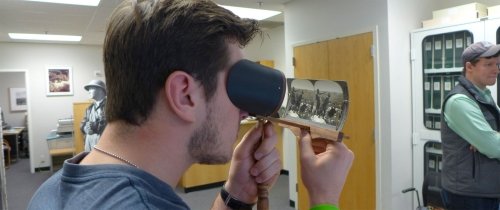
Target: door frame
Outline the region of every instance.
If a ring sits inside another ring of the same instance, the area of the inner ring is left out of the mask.
[[[346,37],[364,33],[372,33],[372,41],[373,39],[372,47],[374,86],[374,112],[375,126],[374,130],[375,152],[375,195],[376,209],[382,209],[381,194],[382,196],[382,156],[381,158],[382,145],[380,141],[382,132],[380,129],[382,124],[380,115],[381,111],[380,88],[380,71],[379,36],[379,29],[378,25],[367,28],[335,36],[322,37],[314,39],[295,43],[291,45],[292,52],[295,47],[306,45],[338,38]],[[296,189],[297,177],[298,170],[296,164],[291,164],[290,169],[290,179],[289,183],[290,189]],[[297,210],[298,204],[298,197],[297,192],[290,192],[290,199],[295,198],[295,207]],[[284,138],[289,138],[287,133],[284,131]],[[292,155],[295,160],[294,162],[297,163],[296,157]],[[295,152],[297,148],[293,148]]]
[[[29,113],[33,113],[32,110],[31,106],[30,93],[29,71],[25,69],[0,69],[0,73],[24,73],[25,84],[27,101],[27,110],[26,112],[28,113],[27,118],[27,123],[28,137],[33,136],[31,132],[32,132],[32,114]],[[33,146],[32,142],[33,138],[29,138],[28,140],[29,156],[30,162],[30,166],[34,165],[32,156],[31,152],[33,151],[32,145]],[[33,167],[30,167],[30,172],[33,173],[35,172]]]

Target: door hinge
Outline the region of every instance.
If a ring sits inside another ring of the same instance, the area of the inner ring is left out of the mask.
[[[292,59],[292,64],[294,68],[296,65],[296,60],[294,56]]]

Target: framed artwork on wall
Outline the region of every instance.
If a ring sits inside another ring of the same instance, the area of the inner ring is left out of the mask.
[[[27,98],[26,89],[24,88],[9,88],[9,92],[10,104],[11,111],[26,111],[27,109]]]
[[[56,96],[73,95],[73,87],[72,68],[67,66],[50,66],[46,68],[46,76],[47,96]]]

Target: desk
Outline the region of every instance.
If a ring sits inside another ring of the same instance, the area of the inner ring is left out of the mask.
[[[19,157],[19,153],[20,139],[21,135],[25,128],[26,127],[11,127],[13,128],[9,129],[2,130],[3,136],[4,139],[8,140],[9,143],[11,147],[11,158],[13,158],[16,162]],[[13,136],[13,138],[11,137],[8,136]]]

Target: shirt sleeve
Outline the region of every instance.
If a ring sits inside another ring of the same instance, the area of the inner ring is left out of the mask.
[[[497,131],[493,130],[486,120],[477,102],[462,94],[455,94],[448,99],[445,105],[444,119],[447,123],[449,128],[455,132],[473,146],[481,153],[490,158],[500,159],[500,135]]]

